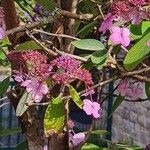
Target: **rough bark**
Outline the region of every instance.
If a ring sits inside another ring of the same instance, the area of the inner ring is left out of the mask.
[[[38,129],[40,129],[39,124],[36,108],[34,107],[30,107],[22,116],[18,118],[20,122],[22,130],[22,134],[23,132],[25,134],[28,148],[28,150],[43,150],[43,133]],[[2,5],[4,9],[5,15],[6,28],[9,29],[11,29],[18,26],[19,22],[18,23],[18,18],[16,12],[14,2],[14,0],[2,0]],[[15,110],[16,110],[17,105],[21,97],[20,93],[16,92],[16,90],[12,90],[8,95],[9,98]],[[18,40],[18,35],[20,38],[20,33],[17,33],[17,34],[9,36],[9,40],[11,41],[12,45],[9,49],[11,51],[15,45],[17,40]],[[17,70],[17,67],[16,69],[14,64],[11,68]]]

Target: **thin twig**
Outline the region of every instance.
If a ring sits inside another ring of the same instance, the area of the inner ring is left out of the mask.
[[[33,40],[44,50],[49,54],[53,56],[57,56],[58,54],[63,55],[65,55],[79,60],[82,61],[86,62],[88,60],[82,57],[67,53],[66,53],[62,51],[60,51],[56,48],[54,48],[55,50],[55,52],[52,50],[48,48],[42,44],[40,43],[42,42],[38,41],[28,30],[26,32],[29,37]]]
[[[33,31],[46,34],[52,36],[60,37],[65,38],[67,38],[75,40],[80,40],[80,39],[69,35],[61,34],[56,34],[43,31],[42,30],[34,29]]]
[[[70,13],[69,11],[61,10],[59,13],[59,14],[52,16],[47,17],[49,18],[43,18],[39,21],[38,21],[28,24],[17,27],[11,29],[6,31],[6,36],[11,35],[9,34],[13,34],[19,32],[26,31],[26,29],[30,30],[36,27],[39,27],[52,22],[57,18],[59,18],[61,16],[67,17],[80,20],[84,21],[88,21],[89,20],[93,17],[92,15],[84,14],[83,15],[75,14]]]

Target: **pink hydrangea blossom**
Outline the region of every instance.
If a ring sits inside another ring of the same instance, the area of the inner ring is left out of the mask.
[[[128,1],[126,0],[118,0],[114,1],[111,7],[111,13],[114,15],[116,15],[126,20],[128,19],[128,15],[131,9],[131,6],[130,6]]]
[[[147,19],[148,17],[148,13],[142,10],[138,9],[134,8],[136,9],[134,9],[129,12],[129,16],[132,24],[140,24],[143,19]]]
[[[109,29],[111,28],[113,24],[113,20],[115,19],[115,16],[110,13],[108,13],[105,18],[105,19],[102,23],[99,29],[99,32],[103,32],[103,34]]]
[[[124,97],[125,96],[126,96],[128,92],[127,92],[129,89],[129,81],[127,80],[122,80],[119,85],[118,87],[118,91],[120,95]]]
[[[95,93],[94,89],[90,89],[90,91],[88,88],[87,92],[86,92],[80,96],[86,96],[84,97],[91,95]]]
[[[0,40],[4,38],[5,36],[5,31],[1,26],[0,28]]]
[[[145,3],[145,0],[129,0],[130,3],[136,6],[139,5],[141,5]]]
[[[44,95],[48,93],[48,88],[46,84],[38,81],[37,79],[32,79],[30,80],[26,80],[23,82],[22,82],[21,86],[26,87],[27,92],[30,93],[31,93],[32,97],[35,102],[40,102],[42,99]]]
[[[130,37],[130,33],[129,29],[125,28],[121,28],[116,26],[114,26],[111,28],[111,32],[110,39],[113,44],[118,45],[116,44],[121,44],[125,47],[127,47],[130,43],[130,39],[129,35]]]
[[[72,135],[70,132],[69,137],[70,142],[74,145],[72,146],[77,146],[79,144],[83,141],[84,141],[85,137],[85,134],[83,133],[79,133]]]
[[[85,69],[82,69],[80,66],[80,61],[77,60],[68,56],[64,56],[66,55],[62,56],[61,56],[55,59],[51,62],[51,67],[59,69],[55,72],[57,73],[53,73],[52,78],[57,84],[65,84],[72,80],[77,79],[81,80],[82,81],[88,86],[92,85],[93,83],[91,75],[89,71]]]
[[[140,98],[141,94],[142,96],[143,90],[140,86],[140,83],[139,82],[137,83],[133,81],[128,80],[126,79],[127,80],[122,80],[119,85],[118,87],[118,91],[121,96],[126,97],[130,99],[135,100],[139,98]]]
[[[44,149],[42,150],[48,150],[48,145],[44,145]]]
[[[83,104],[83,109],[86,113],[87,115],[91,115],[95,118],[99,118],[100,116],[100,111],[101,107],[100,109],[100,104],[96,102],[93,102],[88,99],[84,99],[83,101],[84,105]]]
[[[136,100],[141,97],[142,93],[143,93],[143,89],[141,88],[139,83],[130,87],[130,90],[128,90],[128,97],[133,100]]]

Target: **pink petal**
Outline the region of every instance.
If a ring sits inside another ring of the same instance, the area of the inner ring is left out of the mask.
[[[94,110],[93,108],[93,113],[92,113],[94,118],[99,118],[100,116],[99,112],[97,111],[99,110]]]
[[[100,110],[100,104],[96,102],[93,102],[93,109]]]
[[[120,34],[114,33],[112,34],[111,34],[109,39],[110,39],[113,44],[116,45],[121,43],[121,38]]]
[[[43,94],[47,94],[48,92],[48,88],[46,84],[43,84],[41,88]]]
[[[21,86],[25,87],[29,85],[31,82],[31,80],[24,80],[26,81],[22,82]]]
[[[114,26],[111,28],[111,32],[117,34],[119,34],[119,36],[121,32],[119,27],[118,26]]]
[[[128,37],[123,37],[121,40],[121,44],[125,47],[129,46],[130,42],[130,38]]]
[[[83,133],[77,133],[79,134],[75,134],[73,137],[73,143],[75,146],[82,142],[82,140],[83,142],[85,138],[85,134]]]
[[[1,26],[0,28],[0,40],[4,38],[5,36],[5,31]]]
[[[128,37],[130,34],[130,30],[127,28],[122,28],[122,34],[124,37]]]
[[[84,103],[83,109],[86,113],[87,115],[91,115],[92,113],[93,107],[92,106],[92,102],[90,100],[86,99],[82,102]]]

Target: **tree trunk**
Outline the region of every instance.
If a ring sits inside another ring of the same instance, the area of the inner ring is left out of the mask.
[[[35,107],[30,107],[22,116],[18,118],[21,124],[22,132],[23,133],[25,134],[27,142],[28,148],[28,150],[43,150],[44,143],[43,140],[43,132],[40,132],[41,126],[40,128],[38,119],[37,115],[37,112]],[[2,5],[4,9],[6,26],[7,29],[11,29],[18,26],[19,22],[18,21],[18,16],[17,18],[14,2],[14,0],[2,0]],[[17,105],[21,97],[19,96],[15,90],[12,90],[8,95],[9,98],[15,110],[16,110]],[[9,40],[10,40],[12,44],[11,48],[9,48],[10,51],[13,50],[13,49],[15,45],[15,41],[18,40],[16,36],[20,33],[13,35],[9,36]],[[17,70],[13,64],[12,69]]]

